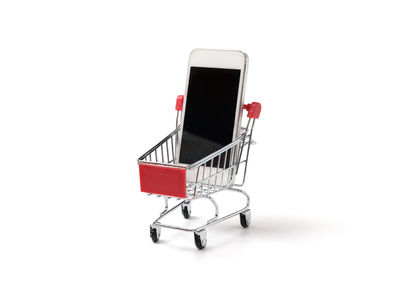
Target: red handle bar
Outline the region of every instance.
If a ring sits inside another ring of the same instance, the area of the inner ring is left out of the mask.
[[[248,111],[247,117],[257,119],[259,118],[261,110],[261,104],[257,102],[252,102],[251,104],[247,104],[243,106],[243,110],[244,109]],[[184,96],[182,95],[178,95],[175,108],[178,111],[182,111],[183,105]]]

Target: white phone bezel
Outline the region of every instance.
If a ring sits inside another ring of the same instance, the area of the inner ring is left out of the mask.
[[[241,124],[244,100],[244,89],[246,77],[248,61],[248,56],[244,52],[227,50],[203,49],[195,49],[190,53],[185,90],[181,119],[181,129],[179,133],[176,154],[177,161],[179,164],[180,147],[184,123],[187,96],[190,74],[191,67],[203,67],[241,70],[238,91],[238,101],[236,108],[234,131],[232,141],[236,139],[239,136],[241,128]]]

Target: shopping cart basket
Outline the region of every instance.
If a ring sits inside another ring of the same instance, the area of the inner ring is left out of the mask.
[[[201,250],[207,245],[206,228],[233,217],[239,215],[241,224],[244,228],[248,227],[251,221],[251,215],[249,207],[250,197],[246,192],[233,186],[243,186],[246,176],[250,146],[253,142],[252,135],[255,119],[259,118],[261,110],[261,104],[255,102],[245,105],[244,109],[248,111],[248,118],[246,127],[241,128],[240,136],[228,145],[192,164],[186,165],[177,163],[176,151],[179,131],[182,129],[179,123],[179,118],[183,103],[183,96],[178,96],[176,104],[177,115],[176,120],[176,129],[138,159],[141,191],[150,195],[154,194],[165,199],[165,208],[160,215],[150,226],[150,236],[154,243],[159,240],[162,227],[185,231],[194,233],[195,245]],[[215,215],[201,226],[194,228],[188,228],[162,223],[161,219],[180,207],[183,215],[187,220],[191,216],[191,202],[200,198],[209,199],[215,208]],[[228,191],[237,192],[244,195],[246,199],[246,206],[223,217],[219,217],[219,208],[212,195],[221,191]],[[168,201],[172,197],[181,201],[170,209]],[[235,183],[240,166],[244,166],[240,183]]]

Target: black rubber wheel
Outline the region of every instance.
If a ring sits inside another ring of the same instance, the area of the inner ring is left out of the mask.
[[[155,243],[159,241],[159,235],[157,235],[157,229],[152,227],[150,227],[150,236],[153,242]]]
[[[240,213],[240,223],[243,228],[247,228],[250,224],[250,221],[247,221],[246,216],[244,213]]]
[[[190,218],[191,214],[190,214],[188,206],[186,206],[182,205],[182,208],[181,208],[183,216],[187,219]]]
[[[205,248],[207,243],[207,241],[205,238],[202,242],[201,239],[200,235],[199,235],[195,233],[194,234],[194,238],[196,247],[201,250]]]

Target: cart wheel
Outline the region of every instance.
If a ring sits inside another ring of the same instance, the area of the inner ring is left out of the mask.
[[[155,243],[159,241],[161,229],[159,226],[151,225],[150,226],[150,236],[153,242]]]
[[[250,225],[251,221],[251,212],[249,209],[241,213],[240,214],[240,222],[243,228],[246,228]]]
[[[191,203],[189,202],[187,203],[183,203],[181,206],[182,213],[185,219],[186,217],[186,219],[190,218],[191,214]]]
[[[207,235],[206,230],[200,230],[202,231],[195,232],[194,235],[195,244],[197,248],[201,250],[202,249],[206,247],[207,241]]]

